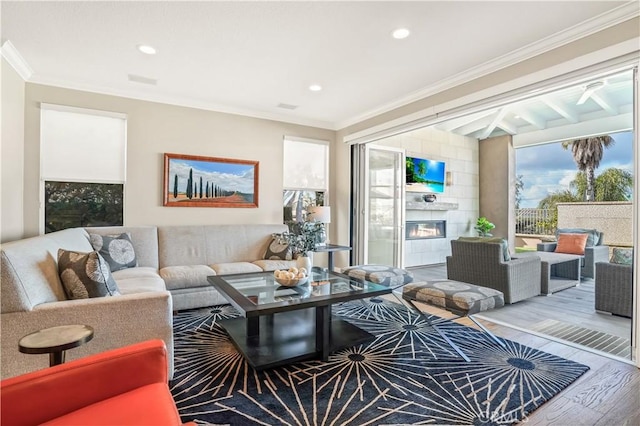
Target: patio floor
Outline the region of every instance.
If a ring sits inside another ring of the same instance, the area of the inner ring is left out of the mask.
[[[630,359],[631,319],[596,312],[594,308],[595,300],[594,291],[595,281],[591,279],[583,279],[580,286],[560,291],[549,296],[538,296],[515,303],[496,310],[484,312],[475,316],[503,325],[546,337],[550,336],[540,331],[553,329],[549,326],[562,326],[567,329],[571,329],[568,339],[576,340],[576,334],[581,332],[578,327],[599,332],[594,340],[602,340],[610,335],[612,340],[617,342],[604,349],[589,349],[615,356]],[[446,279],[446,266],[442,264],[431,266],[408,268],[414,275],[416,281],[439,279]],[[550,337],[568,344],[578,345],[575,343],[568,343],[566,338]],[[621,339],[628,339],[628,344],[626,348],[620,346]]]

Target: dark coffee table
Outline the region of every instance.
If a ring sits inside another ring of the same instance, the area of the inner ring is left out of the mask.
[[[372,340],[375,336],[348,322],[331,315],[331,304],[390,294],[392,289],[380,285],[356,279],[337,273],[314,267],[311,272],[309,282],[295,287],[283,287],[276,282],[272,272],[211,276],[207,279],[244,317],[221,321],[220,325],[225,328],[237,348],[244,356],[252,367],[259,370],[309,359],[327,360],[330,353],[342,348],[356,345]]]

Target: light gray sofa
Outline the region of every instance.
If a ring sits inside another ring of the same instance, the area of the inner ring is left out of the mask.
[[[21,337],[43,328],[68,324],[88,324],[96,330],[92,341],[66,352],[68,360],[154,338],[165,340],[169,354],[169,371],[173,374],[173,351],[172,318],[173,311],[214,305],[226,302],[206,281],[208,275],[246,272],[287,268],[293,265],[295,261],[264,260],[263,256],[273,233],[286,231],[286,225],[258,225],[161,226],[74,228],[4,244],[0,247],[1,289],[1,376],[4,378],[47,367],[49,358],[45,355],[29,355],[18,352],[18,342]],[[130,233],[139,266],[112,272],[122,296],[67,300],[58,274],[57,253],[59,248],[83,252],[93,251],[88,233],[118,234],[124,232]]]

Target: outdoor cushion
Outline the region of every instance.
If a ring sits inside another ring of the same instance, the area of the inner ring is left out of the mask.
[[[611,263],[626,265],[632,265],[633,261],[633,250],[630,248],[622,248],[616,247],[612,249],[612,255],[610,260],[610,264]]]
[[[584,255],[585,251],[586,242],[588,238],[588,235],[583,233],[563,233],[558,235],[558,240],[555,252],[569,254]]]
[[[556,238],[559,238],[559,234],[587,234],[586,247],[590,247],[602,244],[601,237],[602,239],[602,233],[594,229],[576,228],[559,228],[556,232]]]

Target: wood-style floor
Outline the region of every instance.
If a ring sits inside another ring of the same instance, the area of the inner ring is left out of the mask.
[[[526,425],[550,425],[567,426],[572,425],[623,426],[640,426],[640,369],[629,363],[616,360],[506,326],[490,322],[486,319],[481,319],[482,324],[498,336],[587,365],[591,369],[567,388],[530,415],[526,421]],[[427,268],[409,268],[418,279],[429,279],[447,278],[443,267],[429,267]],[[449,317],[447,312],[425,305],[420,305],[421,309],[440,316]],[[455,321],[468,326],[476,327],[471,320],[464,318]]]

